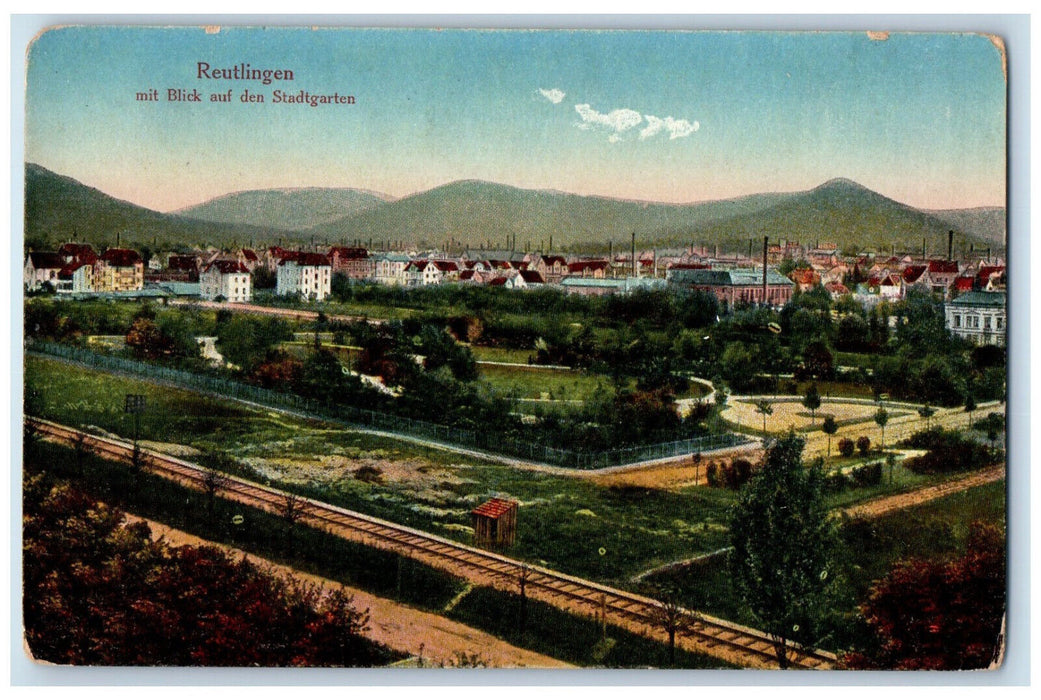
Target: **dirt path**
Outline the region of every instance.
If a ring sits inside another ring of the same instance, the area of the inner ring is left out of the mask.
[[[907,493],[884,497],[855,506],[844,510],[850,517],[873,518],[898,510],[930,501],[958,492],[1000,480],[1005,478],[1005,464],[999,464],[962,478],[923,488]]]
[[[460,653],[479,660],[491,668],[571,668],[567,663],[534,652],[516,647],[493,636],[449,619],[356,589],[344,587],[352,595],[356,609],[369,611],[369,630],[365,635],[375,641],[414,657],[421,657],[425,667],[451,666],[456,665]],[[289,575],[327,589],[340,587],[339,583],[277,564],[240,550],[205,540],[163,524],[128,514],[128,520],[147,522],[155,538],[162,537],[173,546],[188,545],[204,545],[220,547],[238,557],[246,555],[255,563],[279,575]]]

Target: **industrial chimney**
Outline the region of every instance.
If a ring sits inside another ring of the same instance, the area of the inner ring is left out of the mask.
[[[767,299],[767,269],[768,247],[768,236],[764,236],[763,243],[763,264],[762,285],[763,287],[762,302],[765,306]]]
[[[631,254],[632,276],[637,278],[638,274],[637,260],[635,253],[635,231],[633,231],[631,235]]]
[[[953,245],[954,231],[949,229],[948,236],[948,252],[947,259],[948,261],[952,260],[953,250]]]

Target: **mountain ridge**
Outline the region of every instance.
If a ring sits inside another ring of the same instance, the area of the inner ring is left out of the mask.
[[[627,248],[634,232],[640,245],[719,245],[721,250],[744,251],[750,241],[768,234],[772,240],[829,241],[846,250],[920,249],[924,237],[930,250],[946,250],[946,232],[953,227],[963,245],[1004,245],[1004,207],[977,207],[960,210],[921,210],[899,202],[846,178],[833,178],[810,189],[796,192],[763,193],[685,204],[633,200],[518,187],[475,179],[458,180],[400,198],[358,188],[289,187],[233,192],[166,214],[115,198],[64,175],[27,162],[26,167],[26,239],[83,240],[100,244],[113,240],[120,227],[130,235],[124,240],[167,245],[179,243],[219,245],[255,243],[372,241],[373,246],[404,244],[423,246],[498,247],[516,240],[518,248],[573,250],[605,250],[612,244]],[[243,203],[265,201],[284,210],[282,218],[243,211]],[[232,204],[222,212],[199,219],[199,207],[214,203]],[[323,220],[309,227],[301,226],[309,215]],[[309,202],[322,202],[322,211],[312,212]]]

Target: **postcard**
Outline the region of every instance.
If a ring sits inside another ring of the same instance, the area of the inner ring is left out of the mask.
[[[36,663],[78,667],[963,670],[1000,669],[1006,644],[1006,500],[1008,55],[1003,37],[981,32],[478,29],[121,25],[49,26],[27,46],[24,131],[22,597],[25,654]]]

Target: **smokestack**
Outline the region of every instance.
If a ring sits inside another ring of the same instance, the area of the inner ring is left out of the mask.
[[[637,262],[635,254],[635,232],[633,231],[631,235],[631,239],[632,241],[631,245],[632,265],[632,276],[636,277],[638,275],[638,271]]]
[[[548,253],[552,253],[553,249],[553,238],[552,233],[549,237],[549,246]]]
[[[609,263],[613,263],[613,240],[609,240],[609,252],[608,259]]]
[[[747,258],[748,257],[750,261],[752,258],[752,253],[753,239],[749,239],[748,252]],[[717,244],[717,248],[718,250],[718,246]]]
[[[116,249],[120,248],[121,234],[118,230],[117,232],[116,239]]]
[[[924,235],[923,237],[922,252],[922,256],[923,260],[928,258],[927,257],[927,249],[926,238]]]
[[[952,258],[953,250],[953,245],[954,231],[949,229],[948,236],[948,250],[947,259],[949,262]]]
[[[765,304],[767,299],[767,265],[768,243],[768,236],[764,236],[763,243],[763,280],[762,284],[763,286],[762,303]]]

